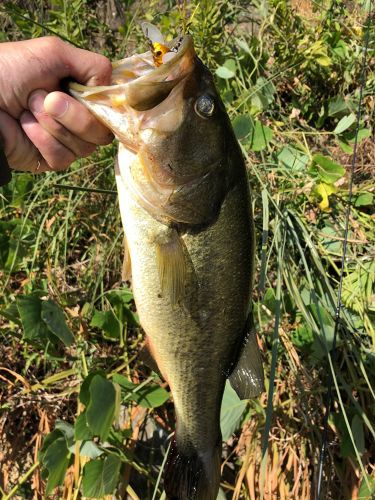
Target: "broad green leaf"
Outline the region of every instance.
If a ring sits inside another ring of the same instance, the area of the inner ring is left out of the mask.
[[[86,418],[88,426],[93,434],[100,437],[101,441],[105,441],[109,433],[115,415],[116,397],[116,391],[113,383],[107,380],[100,375],[95,375],[92,379],[89,387],[90,399],[86,412]]]
[[[263,302],[266,307],[273,313],[275,313],[276,309],[276,297],[275,290],[272,288],[267,288],[267,289],[264,294],[263,298]]]
[[[319,202],[319,206],[322,211],[324,211],[328,210],[329,206],[329,195],[334,194],[337,190],[334,185],[323,183],[321,183],[316,186],[315,186],[314,190],[317,195],[321,197],[321,201]]]
[[[343,152],[347,154],[352,154],[353,152],[353,148],[346,142],[339,139],[338,138],[338,143]]]
[[[14,176],[13,186],[12,187],[12,201],[10,206],[17,208],[23,206],[25,201],[27,197],[31,192],[33,185],[33,175],[26,173],[21,174],[23,175],[18,175]]]
[[[74,341],[74,337],[72,333],[66,324],[64,314],[60,307],[55,303],[51,299],[46,301],[42,301],[41,310],[41,317],[44,322],[47,326],[49,330],[67,346],[70,346]]]
[[[359,415],[354,415],[351,426],[355,444],[359,454],[362,455],[365,451],[365,440],[364,435],[363,422]]]
[[[60,431],[64,436],[66,440],[68,448],[73,442],[74,438],[74,429],[73,425],[67,422],[61,420],[57,420],[55,425],[55,429]]]
[[[338,255],[341,255],[342,251],[342,242],[338,236],[339,236],[334,228],[330,226],[324,226],[320,232],[323,233],[322,242],[324,248],[330,253]]]
[[[25,256],[28,256],[30,247],[35,241],[35,230],[31,222],[29,221],[25,223],[19,219],[14,219],[12,224],[13,228],[7,239],[7,257],[4,266],[4,270],[13,272],[19,269]]]
[[[19,309],[18,309],[16,301],[14,301],[6,308],[0,308],[0,316],[2,316],[12,322],[18,325],[22,325],[22,323],[20,317]]]
[[[287,146],[282,149],[278,155],[278,161],[283,165],[288,168],[292,170],[304,170],[309,162],[309,157],[305,154],[295,148],[291,146]]]
[[[235,41],[237,44],[242,50],[250,55],[252,54],[251,50],[247,42],[244,40],[237,38],[235,38]]]
[[[104,378],[106,378],[105,372],[101,370],[97,370],[90,372],[84,380],[81,386],[79,396],[80,402],[84,404],[87,407],[90,401],[90,393],[89,389],[91,382],[94,377],[94,376],[99,375],[103,377]]]
[[[338,135],[342,133],[350,127],[356,120],[356,116],[352,113],[346,116],[345,116],[339,121],[334,130],[333,133]]]
[[[155,408],[161,406],[169,399],[170,395],[166,390],[158,385],[150,384],[144,386],[138,389],[139,385],[134,384],[125,377],[116,373],[112,380],[119,385],[125,394],[126,400],[134,401],[141,406],[147,408]]]
[[[251,135],[251,146],[250,146],[253,151],[260,151],[267,147],[267,146],[273,137],[273,133],[271,129],[267,126],[262,124],[259,120],[255,120]]]
[[[241,139],[247,136],[250,132],[252,128],[252,121],[250,117],[246,115],[239,115],[233,120],[232,125],[237,139]]]
[[[43,457],[43,465],[48,471],[48,479],[46,489],[46,495],[49,495],[55,487],[63,484],[69,463],[70,454],[67,445],[65,437],[59,437],[48,447]]]
[[[372,193],[368,192],[369,193],[363,193],[359,194],[355,201],[354,206],[356,207],[365,206],[369,206],[373,205],[374,201],[374,196]]]
[[[342,97],[340,96],[336,96],[336,97],[329,101],[328,108],[328,116],[333,117],[339,115],[339,116],[346,112],[350,110],[350,102]]]
[[[105,452],[99,448],[94,442],[90,441],[85,441],[81,446],[79,452],[80,456],[84,456],[89,458],[91,459],[95,459],[102,455]]]
[[[121,465],[121,461],[118,456],[111,454],[104,459],[92,460],[85,465],[83,471],[83,479],[82,483],[83,489],[83,496],[90,498],[101,498],[114,492],[118,482]]]
[[[16,300],[18,309],[24,332],[24,338],[28,340],[46,342],[48,339],[48,329],[46,324],[41,320],[42,302],[39,298],[32,295],[26,295],[24,296],[18,296]]]
[[[133,300],[133,293],[127,288],[122,288],[120,289],[112,290],[108,292],[105,296],[106,296],[112,305],[120,304],[127,305]]]
[[[316,173],[323,182],[327,184],[333,184],[342,177],[345,173],[345,169],[339,164],[331,160],[331,159],[320,154],[318,154],[313,157],[313,164],[310,170],[312,173]]]
[[[247,405],[247,400],[240,400],[236,393],[227,380],[224,392],[221,408],[220,418],[220,422],[222,437],[223,441],[227,441],[238,428],[240,424],[242,415]]]
[[[122,326],[120,322],[112,310],[105,311],[101,311],[95,310],[93,317],[91,321],[90,326],[98,328],[102,330],[105,338],[112,339],[119,339],[121,335],[121,330]]]
[[[305,349],[309,348],[312,344],[314,340],[314,336],[310,326],[306,324],[302,324],[294,329],[291,334],[291,340],[295,346],[301,349]]]
[[[89,426],[88,425],[86,417],[86,411],[82,413],[77,417],[77,418],[74,425],[74,436],[76,441],[83,441],[92,439],[94,437],[92,432]]]
[[[361,483],[358,494],[358,500],[373,500],[375,495],[375,477],[371,477],[370,475],[367,475],[365,479],[363,476]]]
[[[236,65],[236,61],[232,59],[229,59],[225,61],[223,65],[217,68],[215,74],[219,77],[225,79],[233,78],[235,76],[237,67]]]
[[[372,129],[370,128],[362,128],[358,131],[357,138],[357,144],[359,144],[365,139],[372,136]],[[356,132],[355,130],[353,131],[349,131],[345,134],[344,135],[345,140],[351,144],[354,144],[356,137]]]

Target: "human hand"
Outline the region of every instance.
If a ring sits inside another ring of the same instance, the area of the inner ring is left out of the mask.
[[[111,69],[110,61],[102,55],[76,48],[55,37],[44,37],[25,41],[0,43],[0,137],[9,166],[15,170],[38,172],[66,169],[77,157],[87,156],[95,150],[96,146],[110,143],[114,136],[84,106],[70,96],[60,91],[60,80],[69,77],[85,85],[105,85],[110,83]]]

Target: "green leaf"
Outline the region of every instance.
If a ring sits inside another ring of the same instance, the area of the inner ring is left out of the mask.
[[[321,231],[323,234],[322,243],[327,252],[337,255],[342,255],[342,241],[338,237],[336,230],[330,226],[324,226]]]
[[[260,151],[267,147],[267,146],[273,137],[273,133],[271,129],[267,126],[262,124],[260,121],[256,120],[253,127],[251,137],[251,146],[250,146],[253,151]]]
[[[33,175],[26,173],[21,174],[23,175],[18,175],[14,176],[14,179],[12,189],[12,201],[10,205],[16,208],[22,207],[27,197],[31,192],[33,185]]]
[[[74,436],[76,441],[83,441],[92,439],[94,437],[87,422],[86,416],[86,412],[82,412],[77,418],[74,425]]]
[[[82,484],[83,488],[83,496],[90,498],[101,498],[106,495],[112,494],[114,492],[118,482],[121,465],[121,459],[116,455],[112,454],[107,456],[104,460],[92,460],[85,465],[83,471],[83,480]]]
[[[122,326],[120,322],[112,310],[105,311],[101,311],[95,310],[93,317],[91,321],[90,326],[95,327],[101,329],[104,333],[104,337],[110,339],[120,339]]]
[[[357,144],[359,144],[365,139],[372,136],[372,129],[370,128],[362,128],[358,131],[357,138]],[[350,131],[345,134],[344,135],[345,140],[350,143],[354,144],[356,137],[356,131],[354,130],[355,131]]]
[[[221,407],[220,422],[222,437],[223,441],[227,441],[238,428],[243,414],[247,405],[247,400],[240,400],[236,393],[227,380],[225,388]]]
[[[90,401],[90,393],[89,389],[91,382],[95,375],[99,375],[103,377],[103,378],[107,378],[106,377],[105,373],[101,370],[94,370],[87,375],[82,384],[81,387],[79,395],[79,399],[81,403],[82,403],[87,407]]]
[[[309,157],[305,154],[295,148],[291,146],[287,146],[282,149],[278,155],[278,161],[287,168],[294,170],[304,170],[309,162]]]
[[[127,305],[133,300],[133,293],[127,288],[122,288],[120,289],[112,290],[106,294],[106,296],[112,305],[120,304]]]
[[[338,115],[342,115],[344,113],[348,111],[350,111],[350,102],[340,96],[336,96],[336,97],[329,101],[328,108],[328,115],[329,117],[333,117]]]
[[[345,169],[340,164],[336,163],[329,158],[319,154],[318,154],[313,157],[313,164],[310,170],[312,173],[316,173],[323,182],[327,184],[333,184],[342,177],[345,173]]]
[[[292,343],[297,347],[303,350],[308,349],[312,344],[314,340],[313,333],[309,325],[303,324],[293,329],[291,336]]]
[[[86,412],[86,418],[88,426],[93,434],[100,437],[101,441],[105,441],[108,435],[115,416],[116,398],[116,391],[113,383],[107,380],[100,375],[95,375],[92,379],[89,387],[90,399]]]
[[[59,437],[48,447],[43,457],[43,465],[48,471],[48,479],[46,489],[46,495],[49,495],[55,487],[63,484],[69,463],[70,454],[64,437]]]
[[[374,195],[371,193],[368,192],[366,193],[359,194],[355,201],[354,206],[356,207],[365,206],[369,206],[373,204],[374,200]]]
[[[353,152],[353,148],[346,142],[339,139],[338,138],[338,143],[343,152],[347,154],[352,154]]]
[[[42,301],[41,310],[41,317],[44,322],[47,326],[49,330],[67,346],[70,346],[74,341],[74,337],[72,333],[66,324],[64,314],[60,307],[55,303],[51,299],[46,301]]]
[[[135,402],[141,406],[147,408],[155,408],[161,406],[169,399],[170,395],[166,390],[158,385],[150,384],[143,386],[138,389],[139,385],[134,384],[125,377],[119,374],[115,374],[112,381],[116,382],[122,388],[126,400],[130,400]]]
[[[61,420],[57,420],[55,425],[55,429],[60,431],[64,436],[66,440],[68,448],[73,442],[74,434],[74,430],[73,425],[69,423]]]
[[[217,68],[215,74],[219,77],[225,79],[233,78],[235,76],[237,67],[236,65],[236,61],[233,59],[229,59],[225,61],[223,65]]]
[[[233,120],[232,125],[237,139],[241,139],[247,136],[250,132],[252,128],[252,121],[250,117],[246,115],[239,115]]]
[[[16,300],[18,309],[24,332],[24,338],[31,341],[42,341],[44,344],[48,339],[48,328],[41,318],[42,302],[39,298],[32,295],[25,295],[23,296],[18,296]]]
[[[354,415],[351,426],[355,444],[359,454],[362,455],[365,451],[365,442],[364,435],[363,422],[359,415]]]
[[[359,490],[358,495],[358,500],[373,500],[375,493],[375,477],[371,477],[370,475],[367,475],[366,478],[364,476],[362,479]]]
[[[338,135],[342,133],[350,127],[356,120],[356,116],[352,113],[348,115],[343,117],[338,123],[335,128],[333,132],[334,134]]]
[[[266,307],[273,313],[275,313],[276,309],[276,297],[275,290],[271,288],[267,288],[267,289],[264,294],[263,298],[263,302]]]
[[[80,456],[84,456],[89,458],[91,459],[95,459],[102,455],[105,452],[99,448],[94,442],[90,441],[85,441],[81,446],[79,452]]]
[[[14,301],[6,308],[0,308],[0,315],[16,324],[21,326],[22,324],[20,318],[20,314],[17,305],[18,304]]]

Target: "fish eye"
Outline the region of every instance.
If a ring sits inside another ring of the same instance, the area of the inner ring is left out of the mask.
[[[212,116],[214,111],[215,107],[214,99],[210,96],[206,94],[202,94],[204,95],[199,96],[196,101],[194,107],[195,110],[198,115],[204,118],[206,118]]]

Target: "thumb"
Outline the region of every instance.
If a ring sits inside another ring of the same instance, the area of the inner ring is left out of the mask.
[[[64,49],[62,55],[65,64],[69,71],[69,75],[68,76],[73,78],[78,82],[84,85],[92,86],[105,85],[109,85],[111,81],[112,67],[111,62],[105,56],[72,46],[67,43],[64,43]]]

